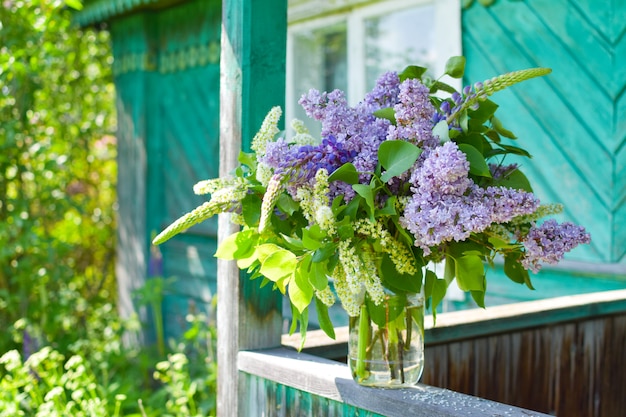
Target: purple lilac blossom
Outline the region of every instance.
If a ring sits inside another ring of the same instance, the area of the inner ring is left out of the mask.
[[[517,216],[535,212],[539,205],[539,201],[532,193],[503,187],[490,187],[483,190],[469,178],[469,164],[465,155],[454,142],[447,142],[441,146],[425,152],[427,155],[422,164],[416,168],[411,177],[413,195],[409,201],[400,220],[402,226],[415,236],[415,245],[421,247],[426,255],[430,254],[432,247],[451,241],[461,241],[467,239],[471,233],[478,233],[483,231],[493,223],[505,223]]]
[[[418,80],[414,79],[408,79],[400,84],[400,91],[398,97],[398,102],[394,107],[397,125],[389,127],[388,140],[406,140],[424,148],[435,147],[438,143],[438,139],[432,135],[433,121],[433,117],[436,112],[434,107],[430,101],[429,89]]]
[[[393,107],[397,102],[400,91],[400,82],[398,74],[395,72],[386,72],[379,77],[373,90],[366,95],[361,105],[367,109],[370,113],[383,108]]]
[[[291,146],[282,138],[267,145],[265,155],[261,157],[260,161],[273,168],[275,174],[284,175],[290,175],[289,187],[295,196],[295,189],[300,185],[312,182],[318,170],[323,168],[331,173],[345,163],[350,162],[356,157],[356,151],[346,149],[344,143],[337,141],[334,136],[328,136],[318,145]]]
[[[568,222],[560,224],[555,219],[549,219],[540,226],[534,225],[522,241],[525,248],[525,254],[521,261],[522,266],[526,269],[536,273],[541,269],[542,263],[555,264],[561,260],[566,252],[568,252],[580,244],[588,244],[591,240],[590,235],[585,231],[584,227]]]

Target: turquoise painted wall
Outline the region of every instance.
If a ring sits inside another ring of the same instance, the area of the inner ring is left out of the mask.
[[[519,142],[531,152],[533,160],[522,160],[523,168],[535,185],[536,192],[544,202],[563,202],[566,208],[560,220],[570,220],[586,226],[592,235],[592,243],[576,249],[567,259],[612,265],[614,270],[626,273],[626,105],[624,90],[626,83],[626,1],[568,0],[527,0],[523,1],[497,0],[489,8],[475,2],[463,11],[463,50],[468,62],[466,74],[469,80],[485,79],[500,73],[535,66],[551,67],[553,71],[551,75],[519,85],[497,95],[496,100],[504,110],[499,117],[519,138]]]
[[[216,247],[217,222],[207,222],[159,247],[160,253],[149,245],[151,237],[181,215],[205,201],[192,193],[192,187],[198,180],[218,176],[219,146],[220,34],[221,2],[197,0],[157,11],[139,12],[126,17],[115,18],[110,22],[115,60],[113,66],[118,97],[118,144],[120,219],[118,279],[123,310],[134,311],[132,292],[143,285],[144,281],[158,276],[176,279],[165,288],[162,306],[166,336],[178,335],[185,327],[185,317],[188,312],[205,311],[211,302],[216,289],[216,263],[212,256]],[[143,319],[150,319],[150,310],[143,312]],[[148,334],[148,341],[155,336]]]

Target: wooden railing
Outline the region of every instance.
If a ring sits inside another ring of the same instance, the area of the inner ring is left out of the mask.
[[[626,374],[623,370],[626,358],[626,290],[617,290],[526,302],[482,309],[439,314],[435,328],[427,319],[425,365],[423,383],[503,403],[560,416],[618,416],[626,407],[626,399],[621,388],[626,386]],[[337,330],[337,339],[333,341],[319,331],[310,332],[303,352],[340,360],[347,353],[347,327]],[[300,340],[295,336],[283,336],[283,344],[295,348]]]

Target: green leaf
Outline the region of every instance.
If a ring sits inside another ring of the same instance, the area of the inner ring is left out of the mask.
[[[254,194],[247,194],[242,200],[242,215],[247,226],[251,227],[258,226],[261,215],[261,211],[262,199],[258,195]]]
[[[440,120],[433,128],[433,136],[438,137],[439,137],[440,141],[443,142],[447,142],[450,140],[449,133],[449,127],[446,121],[447,120]]]
[[[454,78],[462,78],[465,70],[466,59],[462,56],[455,56],[448,59],[446,63],[444,73]]]
[[[79,0],[65,0],[65,4],[69,7],[79,11],[83,9],[83,5],[81,1]]]
[[[374,110],[373,115],[379,118],[390,120],[391,124],[396,125],[397,122],[395,116],[395,110],[391,107],[386,107],[388,108],[383,108],[375,111]]]
[[[408,79],[420,79],[427,72],[427,68],[419,66],[412,65],[406,67],[399,75],[400,83]]]
[[[396,196],[392,196],[387,199],[387,200],[384,207],[380,209],[376,210],[376,217],[388,215],[386,216],[393,216],[397,214],[396,207],[397,198]]]
[[[456,92],[457,92],[456,89],[448,84],[444,83],[440,81],[435,81],[430,87],[429,92],[432,94],[440,90],[452,94]]]
[[[253,153],[248,153],[241,151],[239,154],[238,158],[238,162],[242,164],[252,168],[256,165],[256,155]]]
[[[402,313],[403,309],[406,305],[406,296],[398,296],[396,297],[391,297],[385,300],[377,306],[366,296],[366,304],[371,320],[380,327],[386,327],[386,323],[393,321]]]
[[[464,291],[485,291],[485,278],[484,265],[480,257],[476,255],[467,255],[459,258],[455,258],[456,268],[456,278],[459,288]]]
[[[227,260],[240,259],[249,257],[254,253],[256,244],[257,244],[259,235],[254,229],[246,229],[245,230],[232,234],[223,240],[219,246],[214,256],[220,259]]]
[[[298,272],[297,268],[294,274],[294,279],[291,280],[288,287],[288,294],[291,302],[298,310],[301,314],[306,309],[311,302],[314,292],[312,287],[306,275]]]
[[[261,245],[262,246],[275,246],[277,250],[275,250],[263,259],[259,257],[261,264],[260,273],[269,279],[275,282],[286,276],[291,275],[295,270],[297,263],[296,255],[287,250],[271,244]]]
[[[491,119],[499,106],[494,102],[488,99],[484,100],[486,101],[481,101],[477,110],[468,110],[468,116],[474,120],[481,122],[479,123],[484,123]]]
[[[304,246],[301,239],[294,238],[286,235],[284,234],[280,234],[281,238],[284,239],[286,248],[290,249],[293,251],[300,251],[304,249]]]
[[[496,184],[506,187],[525,191],[533,193],[532,187],[529,181],[525,175],[518,169],[516,169],[504,178],[500,179]]]
[[[386,170],[381,177],[381,181],[386,182],[392,178],[400,175],[412,167],[422,152],[420,148],[408,142],[400,140],[389,140],[381,143],[378,152],[379,161],[382,167]]]
[[[276,206],[280,211],[290,216],[294,214],[300,207],[298,203],[293,200],[290,196],[283,192],[279,197],[277,201]],[[260,202],[259,204],[259,214],[260,212]],[[260,213],[259,216],[260,218]]]
[[[354,184],[352,186],[356,193],[362,197],[366,204],[366,210],[368,213],[369,217],[373,219],[373,214],[375,210],[374,197],[374,193],[372,189],[369,185],[359,184]]]
[[[433,271],[429,271],[435,278],[433,283],[432,298],[432,309],[435,310],[441,302],[445,296],[449,284],[443,279],[438,279]]]
[[[352,163],[345,163],[331,174],[328,178],[329,182],[336,181],[342,181],[349,184],[359,184],[359,174],[355,167]]]
[[[465,154],[470,165],[470,174],[486,177],[491,177],[491,173],[483,155],[476,148],[471,145],[467,144],[459,144],[458,146],[461,151]]]
[[[520,262],[521,258],[523,255],[521,252],[517,251],[515,252],[507,253],[504,257],[504,271],[506,275],[511,281],[522,284],[526,284],[531,290],[534,290],[530,280],[529,272],[525,269],[523,267]]]
[[[335,335],[334,326],[329,316],[328,310],[328,306],[323,303],[316,297],[315,299],[318,322],[320,327],[331,339],[335,339]]]
[[[444,272],[444,279],[448,286],[452,281],[453,281],[456,275],[456,263],[454,257],[455,256],[450,255],[445,257]]]
[[[327,270],[326,266],[328,261],[324,261],[322,262],[311,262],[310,267],[308,278],[310,282],[314,288],[320,291],[325,289],[328,284]]]
[[[332,243],[328,243],[322,247],[314,252],[312,259],[313,263],[318,263],[328,259],[335,254],[336,249],[336,245]]]
[[[515,146],[503,144],[497,144],[501,149],[495,149],[490,152],[488,156],[493,156],[501,154],[512,154],[532,158],[531,154],[525,150],[521,148]]]
[[[305,248],[309,250],[314,251],[322,247],[324,243],[325,234],[322,233],[319,225],[315,224],[309,228],[303,229],[302,232],[302,242]]]
[[[482,308],[485,308],[485,295],[486,291],[482,291],[472,290],[474,291],[470,291],[470,293],[473,299],[478,306]]]
[[[388,254],[384,254],[381,261],[380,269],[382,281],[385,286],[391,288],[396,292],[418,293],[421,291],[422,279],[422,270],[417,267],[415,275],[401,274],[398,272],[393,262]]]
[[[291,302],[290,304],[292,312],[292,319],[291,324],[289,330],[289,335],[293,335],[295,332],[297,328],[297,324],[300,317],[300,313]]]
[[[304,346],[304,344],[306,340],[306,334],[308,327],[308,308],[301,312],[299,322],[300,320],[300,326],[301,342],[300,346],[298,350],[301,351]]]
[[[494,116],[491,119],[491,123],[494,130],[499,134],[507,138],[513,139],[517,139],[517,137],[510,131],[505,128],[504,127],[499,119]]]

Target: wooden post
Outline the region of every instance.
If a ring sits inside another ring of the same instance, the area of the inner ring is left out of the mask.
[[[241,149],[249,149],[251,140],[269,109],[277,105],[284,107],[287,0],[236,0],[222,2],[220,118],[220,175],[226,175],[237,163],[237,158]],[[258,290],[258,284],[241,275],[234,262],[218,261],[217,317],[218,333],[218,372],[217,415],[226,417],[239,416],[239,397],[246,394],[239,391],[237,355],[240,350],[274,347],[279,346],[282,329],[281,296],[268,287]],[[222,215],[219,220],[218,242],[235,231],[237,227],[230,224],[228,215]]]

